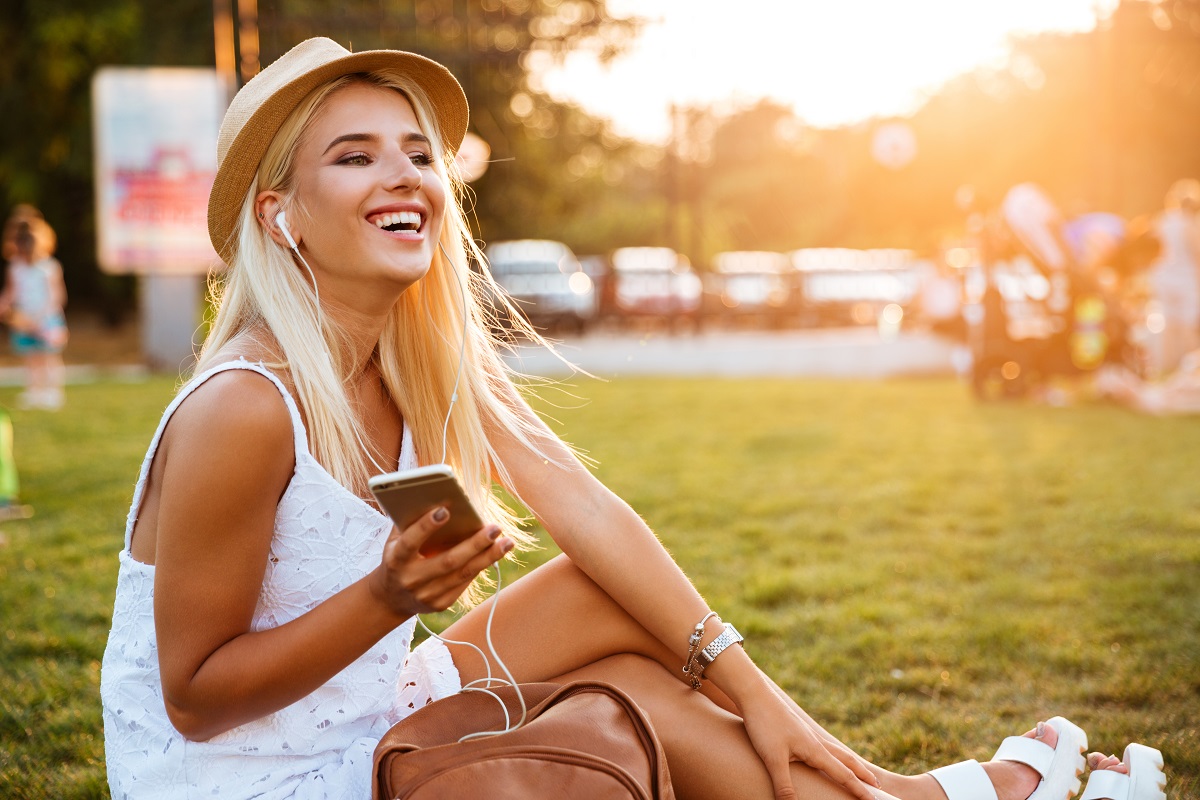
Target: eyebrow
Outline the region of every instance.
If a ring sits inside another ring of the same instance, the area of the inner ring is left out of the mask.
[[[347,142],[375,142],[382,138],[375,134],[363,133],[350,133],[339,136],[332,140],[325,150],[323,154],[327,153],[339,144]],[[431,140],[423,134],[417,133],[409,133],[404,136],[402,140],[403,144],[417,143],[432,147]]]

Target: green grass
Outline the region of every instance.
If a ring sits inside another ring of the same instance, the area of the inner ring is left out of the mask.
[[[973,403],[960,385],[944,380],[887,382],[640,380],[580,384],[573,393],[587,402],[550,392],[556,427],[598,461],[597,474],[649,520],[712,605],[747,634],[750,653],[811,712],[866,755],[887,766],[910,772],[964,757],[987,758],[1000,740],[1053,713],[1068,716],[1088,731],[1094,747],[1119,753],[1131,738],[1164,750],[1174,799],[1200,795],[1200,419],[1153,420],[1101,405],[1066,409]],[[0,547],[0,797],[106,797],[98,685],[124,519],[140,459],[174,382],[157,381],[72,387],[63,413],[13,412],[24,499],[38,510],[34,519],[0,525],[8,544]],[[11,405],[14,391],[1,390],[0,404]]]

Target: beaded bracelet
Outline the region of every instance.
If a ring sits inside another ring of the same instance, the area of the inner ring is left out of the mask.
[[[702,667],[698,669],[697,660],[704,631],[705,623],[710,619],[716,617],[719,621],[719,616],[714,612],[710,611],[695,627],[689,638],[689,651],[682,670],[689,678],[692,687],[695,691],[701,688],[701,678],[703,671]]]

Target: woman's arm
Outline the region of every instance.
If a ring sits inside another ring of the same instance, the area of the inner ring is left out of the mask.
[[[677,655],[681,668],[687,655],[689,634],[710,608],[644,522],[628,505],[601,484],[513,391],[509,401],[539,435],[538,441],[545,458],[504,433],[496,434],[492,440],[516,493],[545,527],[568,558],[656,638]],[[796,759],[821,770],[862,798],[871,796],[860,781],[876,782],[866,763],[822,730],[755,666],[742,647],[728,647],[709,667],[705,675],[738,706],[752,740],[778,788],[789,784],[788,762]],[[705,645],[719,634],[721,626],[710,620],[705,633]]]
[[[421,543],[439,524],[432,511],[403,533],[393,528],[380,568],[291,622],[255,633],[249,630],[267,565],[277,505],[293,474],[294,450],[291,420],[280,394],[270,382],[251,372],[236,370],[211,378],[180,405],[167,427],[150,477],[157,502],[145,504],[153,516],[139,519],[136,535],[152,535],[155,576],[155,619],[166,708],[174,726],[188,738],[203,740],[289,705],[319,687],[411,615],[449,607],[479,571],[502,555],[508,540],[492,541],[488,527],[447,553],[426,560],[416,553]]]

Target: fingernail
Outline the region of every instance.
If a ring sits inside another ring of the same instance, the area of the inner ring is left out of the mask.
[[[504,543],[502,550],[506,554],[514,550],[515,544],[513,541],[509,540]]]
[[[1040,740],[1040,739],[1044,738],[1045,732],[1045,722],[1038,722],[1036,729],[1036,734],[1035,738]]]
[[[448,510],[444,507],[438,507],[433,514],[433,520],[436,522],[444,522],[449,516]]]
[[[487,535],[490,541],[494,541],[500,536],[501,532],[500,527],[494,527],[489,531]]]
[[[1087,761],[1089,768],[1095,769],[1098,765],[1100,761],[1100,757],[1097,753],[1093,753],[1088,755]]]

